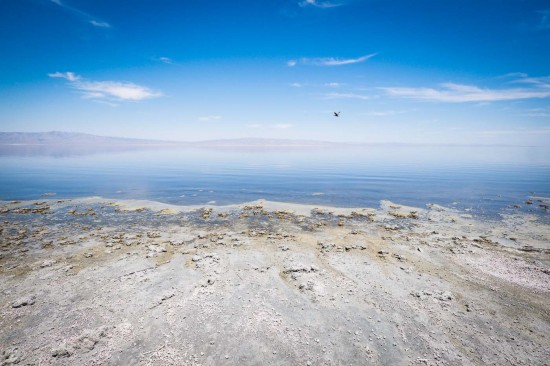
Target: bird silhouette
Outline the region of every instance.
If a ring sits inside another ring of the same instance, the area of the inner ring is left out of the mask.
[[[339,117],[341,112],[334,112],[334,117]]]

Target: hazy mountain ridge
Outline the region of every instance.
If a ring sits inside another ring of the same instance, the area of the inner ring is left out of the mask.
[[[150,140],[101,136],[89,134],[57,131],[52,131],[48,132],[0,132],[0,144],[7,145],[69,145],[92,144],[97,145],[126,144],[140,145],[163,144],[168,144],[173,142]]]
[[[277,139],[249,138],[227,139],[210,140],[194,142],[154,140],[101,136],[91,134],[55,131],[49,132],[0,132],[0,145],[110,145],[162,145],[224,147],[262,147],[285,146],[306,147],[343,145],[339,143],[309,140]]]

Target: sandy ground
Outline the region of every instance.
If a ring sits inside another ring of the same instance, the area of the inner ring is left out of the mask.
[[[496,221],[487,221],[435,205],[419,208],[406,207],[384,201],[378,209],[339,209],[258,201],[245,205],[222,207],[178,207],[149,202],[114,202],[98,198],[59,201],[50,197],[37,202],[0,202],[0,365],[447,365],[548,365],[550,361],[550,227],[541,215],[513,212]]]

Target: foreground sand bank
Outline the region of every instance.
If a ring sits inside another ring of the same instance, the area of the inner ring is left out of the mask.
[[[95,197],[82,199],[1,202],[0,263],[0,365],[21,364],[84,365],[352,365],[378,364],[393,365],[545,365],[550,354],[550,227],[537,216],[523,213],[511,214],[498,221],[486,221],[436,205],[413,209],[383,200],[379,208],[342,209],[262,201],[223,207],[181,207],[145,201],[113,201]]]

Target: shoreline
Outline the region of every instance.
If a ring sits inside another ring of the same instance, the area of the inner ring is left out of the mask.
[[[518,364],[543,365],[550,356],[550,305],[550,228],[534,215],[522,213],[506,216],[500,221],[480,220],[462,212],[436,205],[418,208],[382,201],[379,208],[342,208],[263,201],[227,206],[180,206],[140,200],[112,200],[96,197],[67,200],[48,197],[16,203],[0,202],[1,233],[0,270],[0,365],[20,363],[67,365],[153,364],[180,365],[243,365],[266,364],[332,365],[339,364],[432,365]]]
[[[383,199],[379,200],[377,206],[356,206],[344,205],[338,206],[319,203],[306,203],[282,201],[273,201],[263,198],[247,201],[241,201],[234,203],[220,204],[208,202],[203,204],[179,204],[147,199],[116,198],[93,195],[91,196],[73,197],[59,196],[55,193],[46,193],[39,197],[24,199],[0,199],[0,206],[27,205],[36,202],[46,202],[50,204],[62,203],[66,204],[91,203],[115,203],[129,210],[134,210],[139,208],[157,211],[164,209],[172,210],[178,212],[186,212],[206,208],[229,210],[240,208],[249,205],[255,205],[260,204],[274,210],[279,209],[285,210],[290,209],[302,215],[308,215],[311,210],[317,209],[328,210],[340,214],[348,214],[353,211],[372,210],[376,211],[382,210],[389,205],[404,207],[410,210],[425,211],[435,207],[440,210],[464,215],[480,221],[501,221],[494,219],[512,215],[534,215],[542,218],[549,214],[547,206],[550,206],[550,197],[535,195],[526,196],[525,207],[533,207],[528,211],[518,205],[509,204],[492,213],[481,213],[471,209],[428,202],[423,205],[424,207]],[[314,197],[320,193],[314,193]]]

